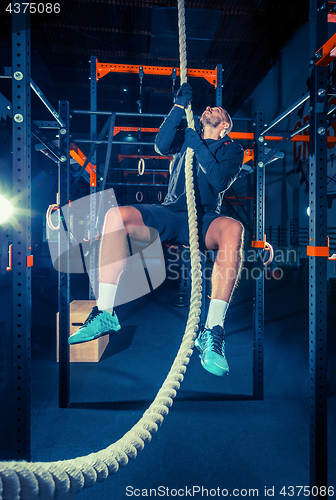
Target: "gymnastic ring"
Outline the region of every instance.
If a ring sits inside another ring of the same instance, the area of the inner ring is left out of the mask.
[[[51,206],[50,204],[46,214],[46,221],[49,228],[50,229],[54,231],[55,231],[59,230],[60,226],[59,225],[59,221],[57,226],[54,226],[51,221],[51,214],[53,210],[58,210],[59,208],[60,207],[56,204],[52,204]]]
[[[140,191],[139,190],[136,194],[136,200],[139,204],[140,203],[143,201],[143,193]],[[140,194],[140,198],[139,200],[139,196]]]
[[[142,159],[139,159],[138,166],[138,171],[139,175],[143,175],[145,170],[145,162],[144,158],[140,158]]]
[[[161,202],[162,200],[162,193],[160,190],[158,193],[158,201]]]
[[[266,266],[272,262],[274,257],[274,250],[271,244],[267,242],[265,242],[265,250],[268,250],[270,253],[269,259],[265,262],[264,263],[265,267]]]
[[[169,173],[171,176],[172,171],[172,167],[173,161],[171,161],[169,167]]]

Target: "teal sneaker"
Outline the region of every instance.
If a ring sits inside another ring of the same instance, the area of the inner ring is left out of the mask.
[[[219,325],[217,325],[211,329],[204,328],[196,339],[195,342],[195,347],[201,352],[200,357],[202,366],[209,372],[218,376],[228,375],[229,369],[225,354],[225,334],[224,329]]]
[[[68,338],[68,344],[70,345],[87,342],[98,338],[103,336],[120,330],[121,326],[114,310],[113,315],[105,311],[100,311],[97,306],[94,306],[92,310],[82,326],[79,329],[79,330]]]

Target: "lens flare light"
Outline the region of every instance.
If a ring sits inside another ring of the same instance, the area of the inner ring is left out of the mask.
[[[0,196],[0,224],[2,224],[4,222],[12,215],[13,211],[13,207],[11,203],[5,198],[1,195]]]

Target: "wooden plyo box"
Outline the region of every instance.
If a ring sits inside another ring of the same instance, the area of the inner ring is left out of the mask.
[[[70,362],[99,362],[103,353],[105,350],[109,342],[109,335],[106,335],[95,340],[94,340],[80,344],[70,345]],[[75,300],[70,303],[70,336],[75,333],[84,322],[91,310],[96,304],[96,302],[91,300]],[[59,313],[57,313],[57,363],[59,360]]]

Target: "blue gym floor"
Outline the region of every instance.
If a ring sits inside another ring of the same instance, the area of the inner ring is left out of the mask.
[[[224,378],[214,377],[201,367],[197,350],[193,354],[183,382],[172,407],[158,432],[132,462],[105,481],[77,494],[82,499],[124,499],[137,494],[156,496],[188,496],[194,492],[194,498],[202,498],[202,490],[198,493],[197,487],[204,488],[203,497],[212,496],[225,489],[233,496],[233,490],[242,490],[237,498],[246,498],[248,489],[258,489],[259,497],[265,497],[264,491],[274,487],[274,498],[286,498],[279,493],[283,486],[309,486],[309,383],[308,360],[308,286],[286,277],[282,280],[266,281],[265,307],[265,401],[253,401],[252,395],[253,311],[253,281],[243,279],[236,293],[226,319],[227,347],[230,375]],[[57,291],[49,278],[49,290],[35,290],[33,297],[32,427],[32,460],[37,461],[52,461],[72,458],[100,450],[117,440],[136,423],[151,402],[166,376],[177,352],[185,327],[188,309],[170,305],[176,290],[165,283],[150,295],[116,309],[123,329],[111,339],[100,363],[72,363],[71,368],[71,404],[69,409],[58,409],[58,366],[56,362],[55,326],[57,307]],[[329,454],[329,485],[336,486],[336,462],[335,297],[328,297],[329,301]],[[71,288],[72,299],[87,299],[86,286],[78,281]]]

